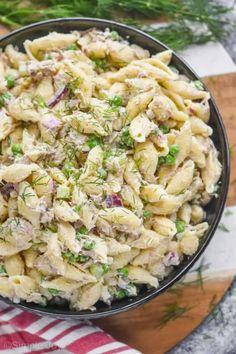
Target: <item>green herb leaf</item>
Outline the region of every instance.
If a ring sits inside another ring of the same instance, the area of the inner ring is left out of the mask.
[[[67,50],[77,50],[78,48],[76,44],[74,43],[70,44],[66,49]]]
[[[224,213],[224,216],[228,216],[233,215],[233,212],[231,210],[227,208]]]
[[[64,174],[67,178],[69,178],[73,172],[74,168],[73,164],[72,163],[68,161],[67,163],[66,161],[62,170]]]
[[[36,108],[39,107],[43,108],[46,107],[46,104],[42,96],[38,95],[37,95],[33,97],[32,102],[33,104]]]
[[[70,93],[74,94],[75,92],[80,86],[82,82],[82,79],[79,77],[71,81],[67,84],[67,88],[68,88]]]
[[[127,295],[125,290],[123,289],[121,289],[115,293],[115,298],[120,300],[125,298]]]
[[[93,60],[95,64],[96,69],[101,69],[105,71],[108,67],[108,63],[106,59],[93,59]]]
[[[48,292],[53,296],[55,296],[59,294],[60,292],[60,291],[54,288],[47,288]]]
[[[124,277],[128,277],[129,273],[128,267],[125,267],[118,269],[118,275],[120,275]]]
[[[177,319],[185,316],[186,318],[186,314],[191,308],[181,306],[176,302],[174,303],[172,303],[166,306],[165,311],[163,315],[160,320],[159,326],[162,327],[166,325],[169,321],[173,321]]]
[[[101,145],[102,143],[102,138],[94,135],[92,135],[87,139],[86,143],[89,147],[91,149],[98,145]]]
[[[73,207],[73,209],[74,211],[79,212],[81,209],[81,205],[79,204]]]
[[[222,231],[226,232],[230,232],[230,230],[226,227],[224,223],[223,222],[219,224],[218,228]]]
[[[0,108],[4,106],[6,103],[8,99],[10,99],[11,96],[6,92],[1,94],[0,95]]]
[[[120,146],[123,148],[133,148],[134,146],[134,139],[130,136],[129,129],[128,127],[124,127],[121,131],[120,142]]]
[[[0,265],[0,274],[5,273],[7,273],[5,268],[4,265]]]

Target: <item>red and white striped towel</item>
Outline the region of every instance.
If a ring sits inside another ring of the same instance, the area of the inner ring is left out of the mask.
[[[90,321],[68,320],[69,321],[52,318],[48,316],[42,316],[18,309],[8,305],[0,300],[0,354],[11,354],[15,353],[20,354],[42,354],[46,353],[61,354],[68,354],[72,353],[81,354],[113,354],[117,353],[128,354],[140,354],[140,352],[131,348],[123,343],[117,341],[98,327],[94,326]]]

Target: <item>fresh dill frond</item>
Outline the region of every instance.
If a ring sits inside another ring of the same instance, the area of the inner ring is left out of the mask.
[[[39,175],[39,176],[32,180],[31,185],[34,186],[43,186],[47,185],[48,179],[49,181],[49,176],[46,174],[42,174],[44,175]],[[47,182],[42,180],[46,179],[44,178],[48,178]]]
[[[21,195],[20,193],[19,196],[24,202],[25,203],[26,203],[27,199],[28,198],[34,197],[35,195],[29,191],[28,193],[27,190],[32,187],[30,186],[26,186],[23,191]]]
[[[23,4],[20,0],[9,0],[0,3],[0,23],[12,28],[14,28],[32,23],[38,21],[56,18],[62,18],[76,16],[84,16],[106,18],[113,20],[118,20],[145,30],[149,34],[162,41],[173,49],[180,50],[191,44],[202,44],[214,40],[218,40],[226,36],[230,29],[235,28],[235,23],[231,23],[226,15],[232,10],[232,7],[226,7],[212,1],[204,0],[158,0],[149,0],[147,3],[146,0],[120,0],[117,2],[114,0],[82,0],[69,2],[65,0],[45,0],[39,3],[34,0],[30,0]],[[158,29],[153,29],[153,27],[148,25],[144,27],[143,18],[156,19],[164,16],[167,21],[173,22],[166,26]],[[105,70],[107,65],[105,60],[95,58],[95,65],[100,70]],[[199,23],[207,28],[200,34],[191,27],[191,23]]]
[[[161,318],[158,326],[161,328],[165,326],[168,322],[173,321],[177,319],[185,317],[185,318],[189,316],[185,315],[193,308],[191,307],[187,307],[179,305],[177,302],[173,302],[175,303],[168,304],[165,309],[163,316]]]
[[[224,213],[224,216],[228,216],[233,215],[233,212],[228,208],[227,208]]]

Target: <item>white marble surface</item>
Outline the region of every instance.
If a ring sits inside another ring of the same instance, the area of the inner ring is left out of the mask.
[[[196,45],[188,47],[187,49],[179,53],[182,58],[194,69],[198,75],[202,77],[206,76],[210,76],[229,73],[232,72],[236,72],[236,66],[230,56],[221,44],[217,42],[210,42],[204,45]]]

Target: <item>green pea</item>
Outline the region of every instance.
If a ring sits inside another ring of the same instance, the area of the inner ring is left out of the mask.
[[[72,262],[77,262],[78,260],[78,256],[74,255],[71,251],[65,251],[67,252],[62,252],[63,259],[64,258],[65,258]]]
[[[59,294],[59,290],[53,288],[49,288],[47,289],[50,294],[54,296],[58,295]]]
[[[166,157],[164,156],[160,156],[158,160],[158,164],[161,165],[165,164],[166,162]]]
[[[98,145],[101,145],[102,141],[101,137],[98,137],[94,135],[92,135],[87,139],[86,143],[89,147],[91,149]]]
[[[180,233],[184,231],[185,229],[185,222],[181,220],[177,220],[176,223],[177,234],[178,233]]]
[[[5,78],[6,82],[7,80],[7,87],[10,89],[14,87],[15,85],[15,80],[13,76],[9,74],[10,75],[6,75]]]
[[[149,211],[148,210],[144,210],[143,212],[143,216],[145,219],[150,217],[152,213]]]
[[[165,134],[169,133],[170,129],[170,127],[168,125],[162,124],[160,126],[159,124],[159,129]]]
[[[12,143],[11,148],[13,155],[15,155],[15,156],[23,153],[22,150],[21,145],[19,144],[13,144]]]
[[[169,153],[170,155],[175,156],[178,154],[179,150],[179,144],[174,144],[170,146]]]
[[[73,207],[73,209],[74,211],[79,212],[81,208],[81,205],[79,204]]]
[[[83,249],[89,250],[93,249],[95,247],[95,243],[96,244],[94,240],[86,240],[84,243],[83,247],[85,248]]]
[[[103,272],[105,274],[109,271],[109,267],[108,264],[104,264],[106,263],[102,264]]]
[[[129,273],[128,267],[124,267],[120,269],[118,269],[118,274],[124,277],[128,277]]]
[[[112,105],[116,107],[118,107],[122,105],[122,97],[118,95],[115,95],[111,102]]]
[[[115,294],[116,299],[120,299],[118,300],[124,299],[127,295],[125,290],[123,289],[120,290],[115,293]]]
[[[119,39],[119,35],[117,31],[113,31],[112,30],[111,35],[112,40],[117,41]]]
[[[80,234],[87,235],[89,233],[88,229],[84,226],[82,226],[78,229],[78,233]]]
[[[176,161],[175,157],[169,154],[165,157],[165,164],[168,165],[174,165]]]
[[[88,261],[90,257],[86,255],[80,255],[78,256],[78,260],[80,263],[84,263]]]
[[[108,272],[109,268],[107,264],[97,263],[96,264],[92,264],[90,267],[90,270],[91,274],[92,274],[98,278],[98,279],[106,273]]]

